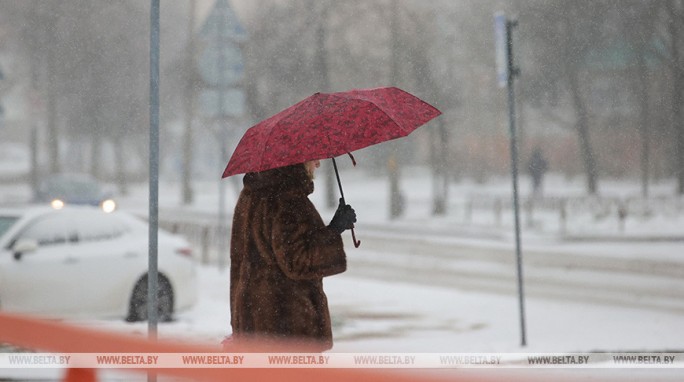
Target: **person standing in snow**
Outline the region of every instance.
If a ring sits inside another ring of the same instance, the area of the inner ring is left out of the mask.
[[[533,193],[534,197],[541,197],[543,189],[542,184],[544,175],[548,169],[548,164],[540,148],[535,148],[532,154],[528,163],[528,169],[532,179]]]
[[[346,271],[346,260],[341,233],[353,227],[357,215],[351,206],[341,204],[327,226],[308,197],[313,191],[314,171],[321,165],[319,160],[255,173],[247,173],[243,179],[244,187],[240,194],[234,212],[230,250],[230,299],[232,339],[251,338],[263,340],[286,340],[291,343],[299,343],[308,351],[322,351],[330,349],[333,344],[330,315],[327,300],[322,284],[322,278]]]

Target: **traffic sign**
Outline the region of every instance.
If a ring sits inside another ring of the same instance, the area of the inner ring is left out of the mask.
[[[204,82],[211,86],[237,86],[242,79],[244,75],[243,55],[239,47],[233,44],[228,43],[221,46],[215,43],[210,43],[204,50],[199,60],[199,70]],[[218,72],[221,65],[223,69],[223,73]],[[219,62],[222,58],[223,62]]]
[[[224,89],[222,96],[223,105],[220,105],[220,98],[219,90],[215,89],[203,89],[199,95],[199,101],[200,111],[203,116],[209,119],[217,118],[236,117],[244,116],[246,110],[245,103],[245,94],[241,89],[233,88],[229,89]]]
[[[227,0],[216,0],[214,7],[206,19],[200,30],[200,36],[209,39],[214,39],[218,33],[221,40],[227,40],[239,43],[244,41],[247,36],[246,31],[240,23],[236,15],[229,5]]]
[[[246,112],[244,92],[242,88],[243,78],[245,74],[244,61],[241,46],[247,37],[246,32],[238,20],[227,0],[216,0],[214,7],[209,14],[200,31],[200,36],[203,41],[204,49],[199,59],[198,69],[206,87],[200,92],[198,100],[201,114],[207,118],[221,118],[243,116]]]
[[[505,87],[507,84],[509,74],[507,58],[508,56],[506,16],[503,12],[497,12],[494,16],[495,38],[495,51],[497,79],[499,87]]]

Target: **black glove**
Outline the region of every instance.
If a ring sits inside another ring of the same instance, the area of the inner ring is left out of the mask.
[[[340,203],[333,217],[328,226],[336,232],[340,234],[346,230],[354,227],[354,223],[357,221],[356,214],[354,210],[350,205],[346,205],[342,203],[342,199],[340,198]]]

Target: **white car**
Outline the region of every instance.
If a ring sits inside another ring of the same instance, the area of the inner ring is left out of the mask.
[[[43,315],[64,318],[96,318],[119,317],[131,321],[147,320],[148,224],[121,210],[106,214],[96,207],[80,206],[68,206],[59,210],[46,207],[32,207],[25,209],[0,209],[0,310]],[[159,321],[171,321],[174,312],[191,308],[197,300],[196,267],[189,244],[184,238],[160,230],[158,237],[159,306],[158,313]]]

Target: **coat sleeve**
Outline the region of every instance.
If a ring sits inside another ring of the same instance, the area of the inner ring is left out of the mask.
[[[273,250],[278,265],[288,278],[299,280],[317,279],[346,271],[346,257],[343,247],[342,236],[326,226],[314,206],[307,197],[294,197],[281,199],[274,211],[271,237]]]

